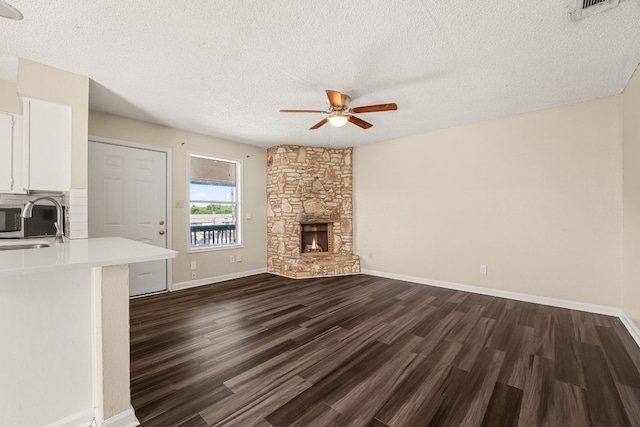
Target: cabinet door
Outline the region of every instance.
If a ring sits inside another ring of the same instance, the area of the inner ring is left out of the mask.
[[[9,114],[0,113],[0,192],[9,192],[12,190],[13,152],[13,116]]]
[[[0,193],[26,193],[25,183],[27,170],[25,164],[25,157],[22,130],[22,116],[8,113],[0,113]]]
[[[39,100],[24,98],[25,140],[28,145],[28,158],[29,170],[28,189],[33,190],[56,191],[54,192],[66,191],[70,190],[71,154],[71,107]]]
[[[13,188],[11,192],[25,194],[28,190],[27,186],[28,174],[29,169],[27,164],[28,160],[28,155],[24,141],[23,130],[23,117],[19,115],[13,115]]]

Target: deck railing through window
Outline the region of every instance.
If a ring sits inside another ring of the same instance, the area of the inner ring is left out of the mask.
[[[236,243],[236,224],[227,224],[225,225],[191,225],[190,230],[190,242],[191,246],[209,246],[233,244]]]

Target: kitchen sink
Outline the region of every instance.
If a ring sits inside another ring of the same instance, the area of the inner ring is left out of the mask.
[[[39,241],[37,242],[18,242],[7,244],[0,243],[0,251],[12,250],[31,249],[45,248],[50,246],[50,243],[45,241]]]

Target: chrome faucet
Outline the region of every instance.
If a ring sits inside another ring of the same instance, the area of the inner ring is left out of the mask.
[[[25,205],[21,214],[21,217],[26,218],[31,218],[32,216],[33,207],[37,201],[43,200],[47,200],[51,202],[55,205],[56,209],[56,213],[57,217],[54,223],[56,230],[56,234],[55,243],[64,243],[64,224],[62,216],[63,212],[62,208],[59,202],[52,198],[47,196],[43,196],[30,201]]]

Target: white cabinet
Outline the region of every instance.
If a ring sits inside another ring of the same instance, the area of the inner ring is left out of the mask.
[[[24,194],[31,190],[58,192],[69,191],[71,184],[71,107],[35,99],[23,98],[23,116],[0,112],[0,193]]]
[[[71,183],[71,108],[68,106],[35,99],[23,98],[24,134],[24,141],[27,147],[28,157],[28,180],[26,187],[30,190],[60,192],[70,190]]]
[[[26,193],[25,182],[26,178],[25,159],[22,131],[22,116],[8,113],[0,113],[0,193]]]
[[[13,143],[13,116],[9,114],[0,114],[0,191],[5,192],[10,192],[13,186],[12,179],[12,173],[13,167],[12,163]]]

